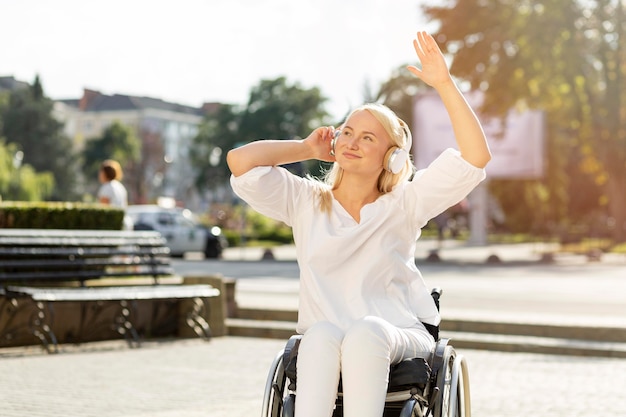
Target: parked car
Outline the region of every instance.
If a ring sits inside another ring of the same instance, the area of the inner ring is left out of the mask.
[[[203,252],[206,258],[219,258],[227,245],[227,241],[221,233],[220,228],[216,226],[208,227],[199,223],[190,210],[178,208],[167,208],[156,205],[132,205],[127,207],[126,213],[133,220],[134,230],[154,230],[160,232],[166,240],[172,256],[182,256],[187,252]]]

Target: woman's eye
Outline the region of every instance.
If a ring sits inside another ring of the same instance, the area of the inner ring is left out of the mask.
[[[368,136],[364,136],[364,140],[371,141],[373,140],[372,137]]]

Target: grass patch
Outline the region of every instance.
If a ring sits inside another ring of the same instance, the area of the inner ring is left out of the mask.
[[[612,253],[626,254],[626,242],[623,242],[612,247],[611,250]]]
[[[261,247],[265,248],[270,247],[275,247],[284,245],[284,243],[274,241],[260,240],[247,240],[244,245],[240,246],[247,247]]]

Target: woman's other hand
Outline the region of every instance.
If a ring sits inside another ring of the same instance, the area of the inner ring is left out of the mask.
[[[421,65],[421,70],[415,66],[408,66],[407,69],[427,84],[436,89],[440,86],[452,81],[446,61],[438,45],[432,36],[423,31],[417,33],[416,39],[413,40],[413,45]]]

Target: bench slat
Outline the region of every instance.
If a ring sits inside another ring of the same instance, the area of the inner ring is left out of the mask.
[[[174,270],[169,266],[161,266],[144,270],[124,271],[111,271],[93,270],[71,271],[49,271],[14,273],[6,273],[0,272],[0,281],[6,281],[11,282],[29,280],[33,281],[46,280],[59,282],[66,281],[84,281],[89,279],[123,277],[146,276],[160,277],[165,276],[170,276],[174,275]]]
[[[36,265],[33,264],[32,259],[2,261],[0,264],[0,273],[4,271],[11,272],[15,272],[20,269],[56,269],[77,270],[87,269],[97,267],[122,267],[149,266],[153,267],[170,265],[169,259],[165,258],[157,258],[149,256],[133,255],[129,255],[124,257],[79,259],[41,259],[37,261]]]
[[[150,276],[155,278],[175,275],[171,262],[166,241],[159,232],[151,231],[52,230],[24,229],[0,229],[0,283],[5,285],[31,281],[49,281],[53,282],[68,281],[83,282],[90,279],[107,278],[120,278],[136,276]]]
[[[136,244],[158,246],[164,241],[164,238],[159,236],[142,238],[141,237],[135,238],[97,237],[87,237],[78,239],[74,237],[29,237],[25,238],[19,237],[8,237],[0,236],[0,246],[23,245],[50,246],[91,246],[95,247],[102,246],[115,246]]]
[[[199,285],[164,285],[138,286],[100,287],[93,287],[73,288],[69,289],[63,288],[45,288],[10,286],[6,288],[7,294],[20,294],[27,295],[36,301],[110,301],[133,300],[166,299],[207,298],[219,296],[219,290],[209,285],[197,284]]]
[[[10,246],[14,245],[23,246],[68,246],[91,247],[119,246],[128,245],[158,246],[163,244],[165,240],[162,236],[130,237],[118,237],[94,236],[78,238],[73,236],[57,237],[9,237],[0,235],[0,246]]]
[[[53,256],[78,256],[82,257],[115,255],[134,254],[169,255],[169,248],[161,246],[149,247],[112,247],[106,248],[102,247],[98,248],[87,248],[78,247],[74,248],[54,247],[15,247],[5,248],[0,247],[0,257],[30,256],[30,257]]]

